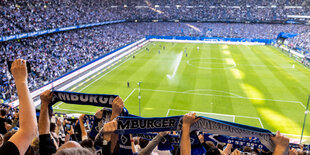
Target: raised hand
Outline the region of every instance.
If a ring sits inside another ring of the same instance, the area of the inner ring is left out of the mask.
[[[59,119],[61,118],[56,118],[56,125],[60,127],[62,124],[61,120]]]
[[[103,111],[100,109],[98,109],[95,114],[95,117],[98,119],[102,119],[103,115]]]
[[[119,97],[117,97],[113,100],[112,105],[112,113],[111,120],[112,120],[116,117],[118,117],[121,113],[123,109],[124,105],[123,100]]]
[[[196,113],[188,113],[184,115],[183,118],[183,127],[190,127],[191,125],[199,120],[199,118],[196,118]]]
[[[201,134],[198,136],[200,143],[204,143],[205,141],[204,140],[204,136],[205,135]]]
[[[71,135],[75,134],[74,133],[74,130],[72,125],[71,124],[71,129],[67,132]]]
[[[104,123],[103,132],[106,133],[113,133],[117,128],[117,121],[113,120],[115,121],[111,121],[105,124]]]
[[[276,135],[272,137],[271,138],[271,139],[275,145],[275,149],[274,154],[283,154],[289,145],[289,138],[283,135],[282,136],[278,130],[276,134]]]
[[[42,105],[47,106],[48,106],[48,105],[52,100],[53,95],[51,91],[52,90],[47,90],[43,92],[40,96],[41,102],[42,100]]]
[[[11,71],[15,81],[15,83],[27,83],[27,78],[28,76],[26,64],[26,60],[20,59],[15,60],[12,64],[11,69]]]
[[[82,120],[82,122],[85,116],[85,114],[83,114],[79,116],[79,120]]]
[[[160,135],[163,137],[169,134],[171,132],[169,131],[162,131],[164,132],[159,132],[159,136]]]
[[[231,154],[232,155],[240,155],[241,154],[239,150],[235,149]]]
[[[116,129],[117,131],[117,121],[114,120],[109,122],[105,124],[104,123],[104,127],[102,129],[104,133],[103,135],[103,139],[109,141],[111,141],[112,132],[113,134]]]
[[[298,155],[298,153],[296,149],[293,148],[289,150],[289,155]]]

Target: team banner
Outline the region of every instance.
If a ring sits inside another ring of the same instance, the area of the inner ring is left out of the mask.
[[[184,116],[180,116],[160,117],[147,118],[139,117],[125,117],[122,116],[118,117],[118,129],[115,133],[122,134],[139,133],[154,132],[169,131],[180,130],[179,123],[180,125],[181,118]]]
[[[270,137],[274,135],[272,132],[266,129],[259,128],[241,124],[225,121],[206,117],[202,116],[199,116],[200,118],[197,122],[193,124],[191,128],[192,130],[196,130],[213,134],[225,135],[229,136],[244,137],[255,137],[259,138],[262,144],[266,146],[269,150],[273,152],[275,147]]]
[[[268,130],[250,126],[224,121],[206,117],[200,116],[200,118],[197,122],[192,125],[191,130],[194,131],[194,130],[216,134],[232,136],[241,137],[256,137],[260,139],[261,143],[267,147],[270,151],[274,151],[274,145],[270,138],[273,134]],[[183,116],[173,116],[169,117],[163,117],[145,118],[139,117],[141,118],[133,117],[119,117],[118,122],[118,129],[115,133],[123,134],[136,133],[155,132],[168,131],[181,130],[182,124],[181,120]]]
[[[59,91],[51,91],[53,92],[53,96],[52,101],[49,106],[51,106],[56,103],[60,101],[70,104],[87,105],[89,105],[101,107],[105,107],[112,108],[112,104],[113,100],[119,95],[101,94],[90,94],[73,92]]]
[[[255,147],[262,148],[262,144],[271,151],[275,150],[274,149],[274,145],[269,137],[274,135],[268,130],[250,126],[240,124],[216,119],[200,116],[199,115],[200,119],[192,125],[191,130],[196,131],[206,132],[212,134],[240,137],[257,137],[261,143],[259,145],[258,141],[251,141],[254,148]],[[182,120],[183,116],[158,117],[150,118],[144,118],[129,114],[125,107],[120,117],[118,117],[118,128],[116,133],[126,135],[126,134],[145,133],[151,132],[172,131],[181,131],[182,125]],[[112,101],[119,95],[101,94],[89,94],[72,92],[58,91],[53,91],[53,97],[52,101],[49,106],[51,106],[57,102],[60,101],[70,104],[89,105],[101,107],[107,107],[103,109],[105,113],[103,115],[108,116],[111,114],[111,109],[106,109],[112,107]],[[248,140],[242,141],[230,138],[220,137],[223,139],[218,139],[218,141],[223,142],[242,142],[243,145]],[[93,116],[90,115],[85,118],[90,120],[88,121],[96,122]],[[94,128],[92,129],[98,130],[98,124],[93,122]],[[110,117],[106,117],[105,121],[110,121],[109,119]],[[94,134],[98,132],[94,132],[93,136]]]
[[[90,94],[73,92],[59,91],[52,91],[53,95],[52,101],[49,105],[50,107],[54,104],[60,101],[70,104],[83,105],[90,105],[100,107],[106,107],[101,110],[103,114],[103,118],[99,120],[93,115],[85,115],[84,120],[85,121],[89,121],[92,126],[91,131],[89,134],[90,137],[93,138],[97,135],[100,129],[99,123],[103,124],[109,121],[110,121],[110,117],[112,113],[112,110],[106,108],[112,108],[112,104],[113,100],[119,95],[101,94]],[[128,116],[128,111],[124,106],[121,116]],[[135,115],[131,115],[129,116],[133,116]]]

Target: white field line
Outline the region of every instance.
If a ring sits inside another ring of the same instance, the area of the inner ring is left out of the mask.
[[[236,116],[234,117],[240,117],[254,119],[260,119],[257,117],[244,116],[236,115],[225,114],[213,113],[202,112],[196,111],[185,110],[173,109],[168,109],[169,113],[171,111],[177,111],[188,112],[192,112],[205,114],[216,115],[221,116],[232,117]]]
[[[168,109],[168,111],[166,115],[166,118],[169,114],[171,109]]]
[[[232,117],[232,119],[233,121],[231,122],[235,122],[235,118],[237,117],[246,118],[253,119],[257,119],[260,123],[261,127],[264,128],[263,124],[262,123],[260,118],[258,117],[243,116],[239,115],[232,115],[226,114],[210,113],[204,112],[194,111],[184,110],[172,109],[168,109],[168,111],[166,115],[167,116],[169,115],[170,111],[175,111],[190,112],[194,112],[198,114],[200,113],[201,114],[214,115],[221,116]]]
[[[208,89],[197,89],[193,90],[188,90],[183,92],[188,92],[203,91],[209,91],[213,92],[211,91],[216,92],[220,92],[229,94],[233,96],[235,96],[241,98],[243,97],[239,95],[237,95],[237,94],[225,91],[218,90]]]
[[[225,114],[211,113],[204,112],[194,111],[186,110],[172,109],[167,109],[170,111],[175,111],[190,112],[201,113],[205,114],[216,115],[220,116],[233,117],[233,115]]]
[[[235,64],[238,66],[247,66],[262,67],[272,67],[277,68],[290,69],[293,67],[291,66],[281,66],[267,65],[259,65],[245,64]]]
[[[134,88],[130,94],[125,98],[124,103],[125,103],[128,98],[133,94],[134,91],[135,93],[136,88]]]
[[[262,128],[264,128],[264,127],[260,118],[256,118],[258,119],[260,123]]]
[[[299,105],[301,105],[305,110],[306,108],[301,102],[297,101],[280,100],[269,99],[259,98],[257,98],[242,97],[241,95],[241,97],[222,95],[209,94],[195,93],[179,92],[178,91],[162,90],[158,90],[148,89],[144,89],[142,90],[149,91],[165,92],[172,93],[187,94],[197,95],[208,96],[216,96],[230,98],[238,98],[245,99],[260,100],[275,101],[280,102],[295,103],[299,103]]]
[[[59,102],[58,104],[57,102],[54,108],[56,109],[59,109],[59,106],[64,102]]]
[[[172,75],[167,74],[167,77],[170,79],[174,78],[175,75],[177,71],[183,56],[183,55],[182,51],[181,53],[178,54],[180,55],[178,55],[176,60],[174,64],[175,66],[174,70]]]

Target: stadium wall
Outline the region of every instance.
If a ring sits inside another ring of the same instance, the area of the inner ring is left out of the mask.
[[[60,85],[70,80],[73,80],[57,89],[63,91],[73,86],[97,72],[117,61],[136,50],[140,48],[144,45],[148,43],[149,41],[144,38],[140,40],[121,48],[111,52],[89,63],[84,65],[79,68],[68,73],[57,79],[38,89],[32,92],[31,93],[32,98],[34,98],[38,96],[43,92],[49,89],[51,89]],[[15,107],[19,105],[19,100],[15,100],[15,101],[8,103],[14,107]],[[40,104],[40,100],[39,100],[35,102],[35,106],[36,106]],[[78,78],[75,78],[80,75],[83,75]],[[100,65],[100,64],[104,62],[106,62],[104,64]]]
[[[31,37],[35,37],[43,35],[50,34],[54,33],[67,31],[77,29],[87,28],[91,27],[104,25],[118,23],[125,22],[125,20],[115,20],[117,21],[112,21],[102,22],[86,24],[73,26],[66,27],[60,28],[50,29],[38,31],[26,33],[19,34],[7,36],[4,36],[0,37],[0,42],[1,42],[18,39],[26,38]]]
[[[275,40],[271,39],[256,39],[238,38],[230,38],[212,37],[197,37],[179,36],[146,36],[146,38],[147,40],[152,39],[152,41],[174,42],[178,42],[195,43],[217,43],[222,44],[220,43],[231,44],[238,44],[257,45],[267,45],[271,44],[275,42]]]

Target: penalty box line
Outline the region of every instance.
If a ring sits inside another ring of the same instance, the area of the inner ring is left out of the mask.
[[[220,95],[204,93],[190,93],[186,91],[182,92],[178,91],[164,90],[145,89],[143,89],[141,90],[150,91],[165,92],[170,93],[187,94],[198,95],[207,96],[211,96],[215,97],[214,96],[230,98],[248,99],[251,100],[260,100],[271,101],[278,102],[293,103],[297,103],[305,109],[306,109],[305,105],[301,102],[297,101],[281,100],[270,99],[260,98],[253,98],[240,96],[238,95],[239,96],[231,95],[232,96],[226,95]]]
[[[204,112],[194,111],[186,110],[172,109],[168,109],[168,113],[167,111],[166,117],[169,116],[170,111],[174,111],[189,112],[194,112],[198,114],[205,114],[210,115],[221,116],[230,117],[234,120],[232,121],[235,122],[235,118],[237,117],[246,118],[253,119],[257,119],[259,122],[262,128],[264,128],[264,127],[260,118],[258,117],[243,116],[239,115],[231,115],[227,114],[211,113]]]

